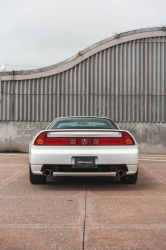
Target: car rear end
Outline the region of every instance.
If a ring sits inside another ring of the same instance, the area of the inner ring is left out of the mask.
[[[131,178],[138,179],[130,176],[137,176],[138,162],[138,146],[133,136],[127,131],[116,129],[89,129],[62,129],[64,130],[55,129],[53,130],[45,130],[40,132],[31,143],[30,148],[30,169],[33,175],[44,176],[46,177],[51,176],[109,176],[120,177],[121,180],[131,182]]]

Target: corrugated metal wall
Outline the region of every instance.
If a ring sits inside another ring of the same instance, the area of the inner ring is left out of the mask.
[[[106,49],[90,57],[71,69],[53,76],[38,79],[18,81],[1,81],[1,106],[0,119],[4,121],[50,121],[57,117],[62,116],[89,115],[87,116],[104,116],[111,117],[114,121],[123,122],[166,122],[166,102],[165,98],[166,92],[166,37],[157,37],[155,38],[149,38],[128,42]]]

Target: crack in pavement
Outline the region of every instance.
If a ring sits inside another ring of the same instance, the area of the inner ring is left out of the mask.
[[[84,250],[85,244],[85,233],[86,219],[86,208],[87,194],[87,179],[86,181],[86,188],[85,201],[85,211],[84,220],[83,233],[83,250]]]

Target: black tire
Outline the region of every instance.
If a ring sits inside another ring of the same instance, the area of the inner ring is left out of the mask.
[[[46,182],[46,177],[43,175],[33,175],[32,171],[31,170],[31,165],[29,165],[29,174],[30,182],[33,184],[45,184]]]
[[[120,179],[121,183],[126,184],[135,184],[137,182],[138,176],[138,169],[137,172],[133,175],[126,175]]]

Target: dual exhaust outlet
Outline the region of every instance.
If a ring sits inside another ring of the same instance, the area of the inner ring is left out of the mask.
[[[52,172],[53,171],[49,169],[45,169],[43,173],[44,175],[44,176],[48,177],[51,176]]]
[[[118,177],[122,178],[126,173],[123,169],[119,169],[116,173]]]

